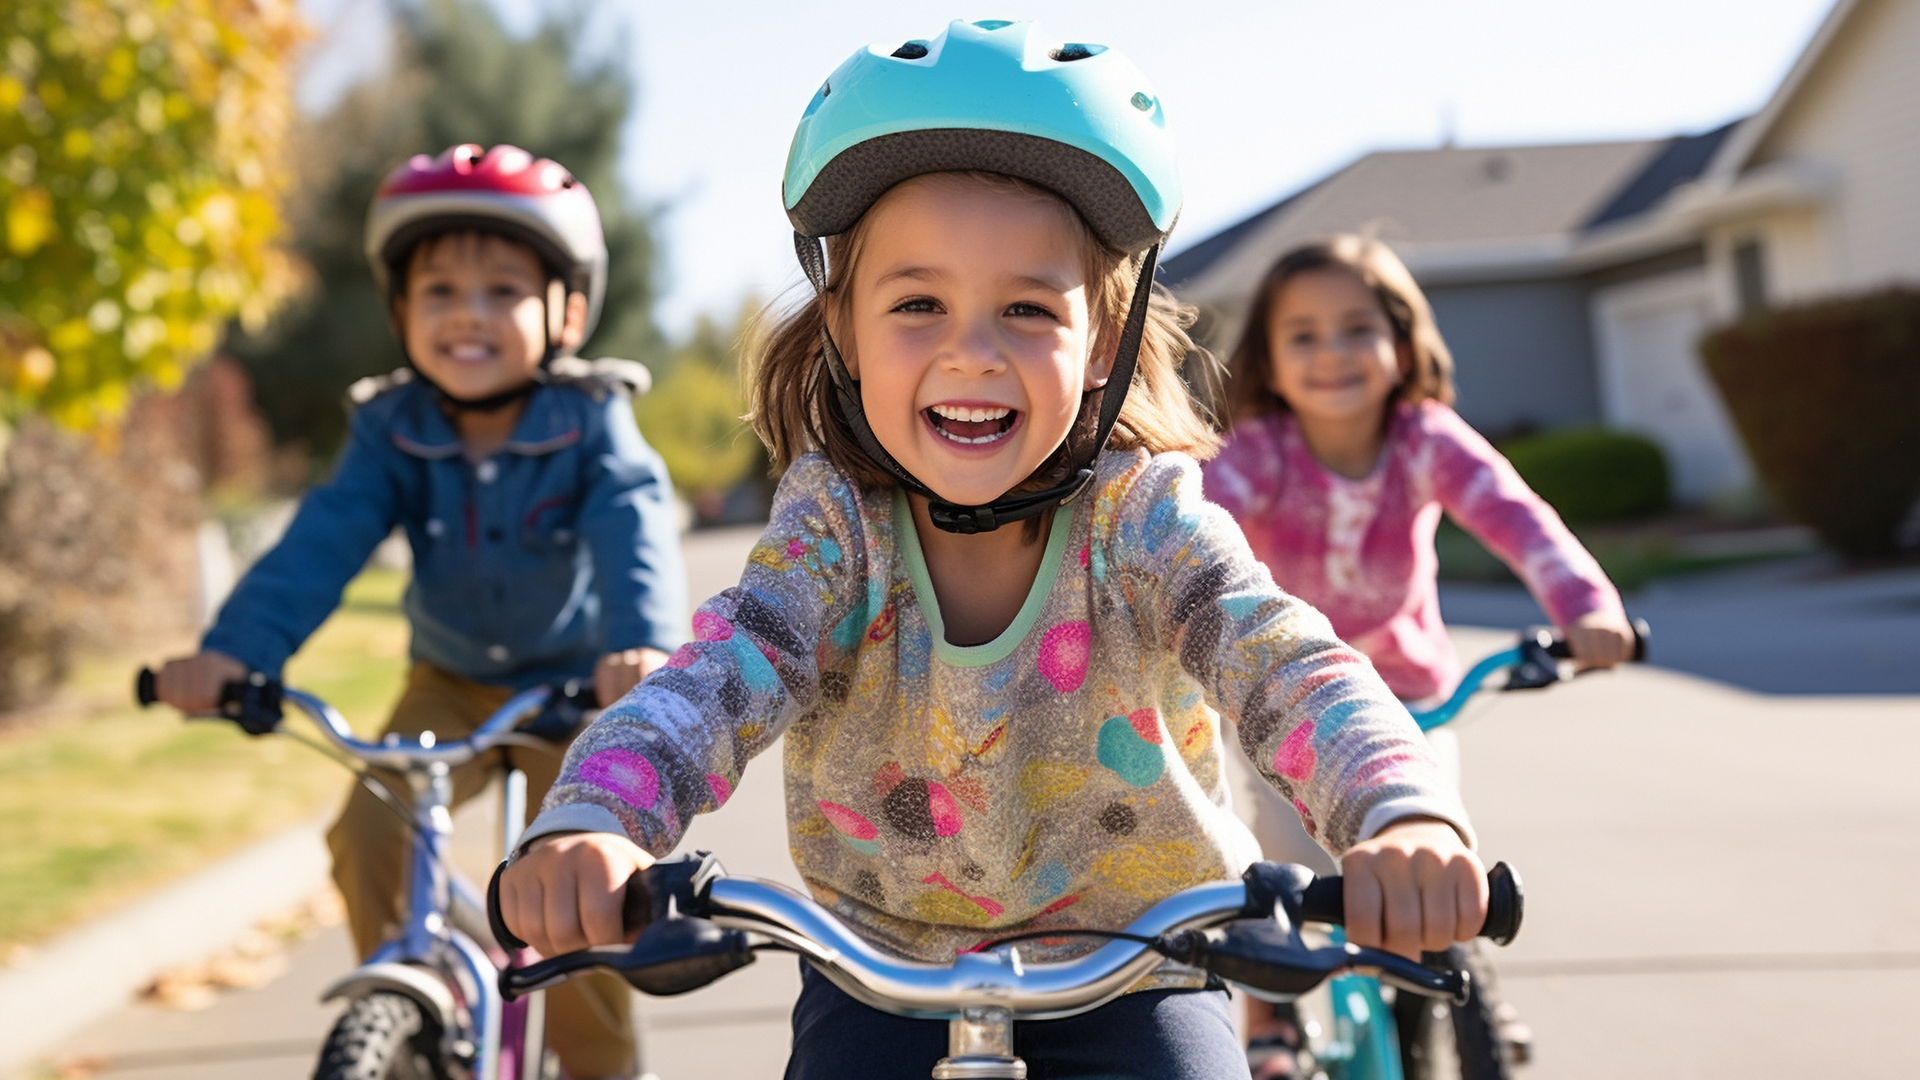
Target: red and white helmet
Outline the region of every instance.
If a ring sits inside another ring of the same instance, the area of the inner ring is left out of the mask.
[[[528,244],[563,280],[569,290],[581,292],[589,302],[584,337],[590,336],[599,318],[606,287],[608,255],[597,206],[589,190],[561,165],[505,143],[486,150],[475,144],[459,144],[434,157],[418,154],[391,172],[377,190],[368,216],[365,250],[382,293],[390,291],[404,269],[403,262],[417,242],[427,235],[470,227],[505,234]]]

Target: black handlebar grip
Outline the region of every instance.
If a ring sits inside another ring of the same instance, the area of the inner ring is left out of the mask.
[[[1517,936],[1524,918],[1524,892],[1518,873],[1507,863],[1503,861],[1495,864],[1488,872],[1489,895],[1487,915],[1478,936],[1486,938],[1501,946],[1509,945]]]
[[[651,920],[654,894],[648,883],[645,871],[636,871],[627,882],[623,904],[623,925],[629,932],[646,927]],[[500,900],[501,879],[508,863],[503,861],[496,869],[489,882],[486,897],[487,916],[490,929],[496,941],[509,950],[527,949],[527,943],[512,933],[505,923]]]
[[[490,929],[496,941],[511,952],[527,948],[527,944],[512,933],[506,925],[500,904],[500,892],[501,878],[508,864],[505,860],[496,869],[489,882],[486,899],[487,915]]]
[[[138,703],[143,707],[149,707],[158,703],[156,674],[151,668],[141,667],[136,676],[135,696]]]
[[[1489,890],[1488,913],[1478,936],[1487,938],[1500,945],[1509,944],[1517,935],[1524,917],[1524,894],[1519,876],[1508,863],[1499,862],[1487,872]],[[1316,878],[1301,894],[1300,916],[1304,921],[1344,925],[1344,882],[1338,875]]]
[[[667,913],[660,911],[656,899],[656,892],[650,886],[650,870],[636,870],[629,878],[625,887],[622,908],[622,927],[629,932],[644,929],[657,918],[664,918]]]

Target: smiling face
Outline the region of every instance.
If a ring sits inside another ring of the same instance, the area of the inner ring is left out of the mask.
[[[561,284],[553,282],[531,248],[491,234],[462,232],[422,241],[409,256],[403,296],[397,301],[397,312],[410,359],[427,378],[457,399],[474,400],[522,386],[536,374],[547,342],[547,311],[564,306],[568,318],[556,334],[556,343],[568,348],[576,342],[582,320],[574,318],[576,307],[584,317],[584,298],[564,297]]]
[[[943,499],[966,506],[988,503],[1020,485],[1064,442],[1078,417],[1083,393],[1103,382],[1111,357],[1091,364],[1087,237],[1068,207],[1050,196],[955,174],[936,174],[902,182],[877,201],[863,220],[864,242],[852,272],[843,325],[836,330],[851,374],[860,381],[863,409],[876,438],[903,467]]]
[[[1267,329],[1271,358],[1267,384],[1305,424],[1378,425],[1386,405],[1408,370],[1409,350],[1396,341],[1392,324],[1376,295],[1357,274],[1338,266],[1298,273],[1284,282],[1271,308]]]

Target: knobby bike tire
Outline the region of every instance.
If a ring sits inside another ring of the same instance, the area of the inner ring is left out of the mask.
[[[313,1080],[437,1080],[442,1074],[433,1064],[439,1038],[438,1022],[429,1019],[418,1002],[402,994],[380,991],[352,1000],[332,1029],[322,1049]]]
[[[1402,1072],[1407,1080],[1512,1080],[1511,1055],[1501,1036],[1496,1012],[1499,1002],[1484,965],[1471,951],[1456,945],[1445,952],[1425,954],[1424,961],[1432,966],[1445,966],[1470,973],[1468,1001],[1460,1005],[1407,993],[1396,994],[1394,1012],[1399,1037]]]

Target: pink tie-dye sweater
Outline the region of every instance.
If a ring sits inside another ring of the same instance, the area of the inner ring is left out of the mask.
[[[1396,408],[1380,458],[1368,477],[1351,480],[1325,469],[1308,449],[1291,414],[1271,414],[1238,423],[1223,453],[1204,467],[1206,494],[1239,521],[1256,556],[1266,563],[1278,585],[1326,613],[1340,637],[1368,656],[1396,696],[1418,702],[1451,690],[1460,675],[1459,661],[1441,622],[1436,583],[1435,531],[1443,510],[1513,568],[1559,627],[1593,611],[1621,611],[1620,598],[1602,571],[1549,505],[1530,490],[1504,458],[1449,407],[1430,401]]]

